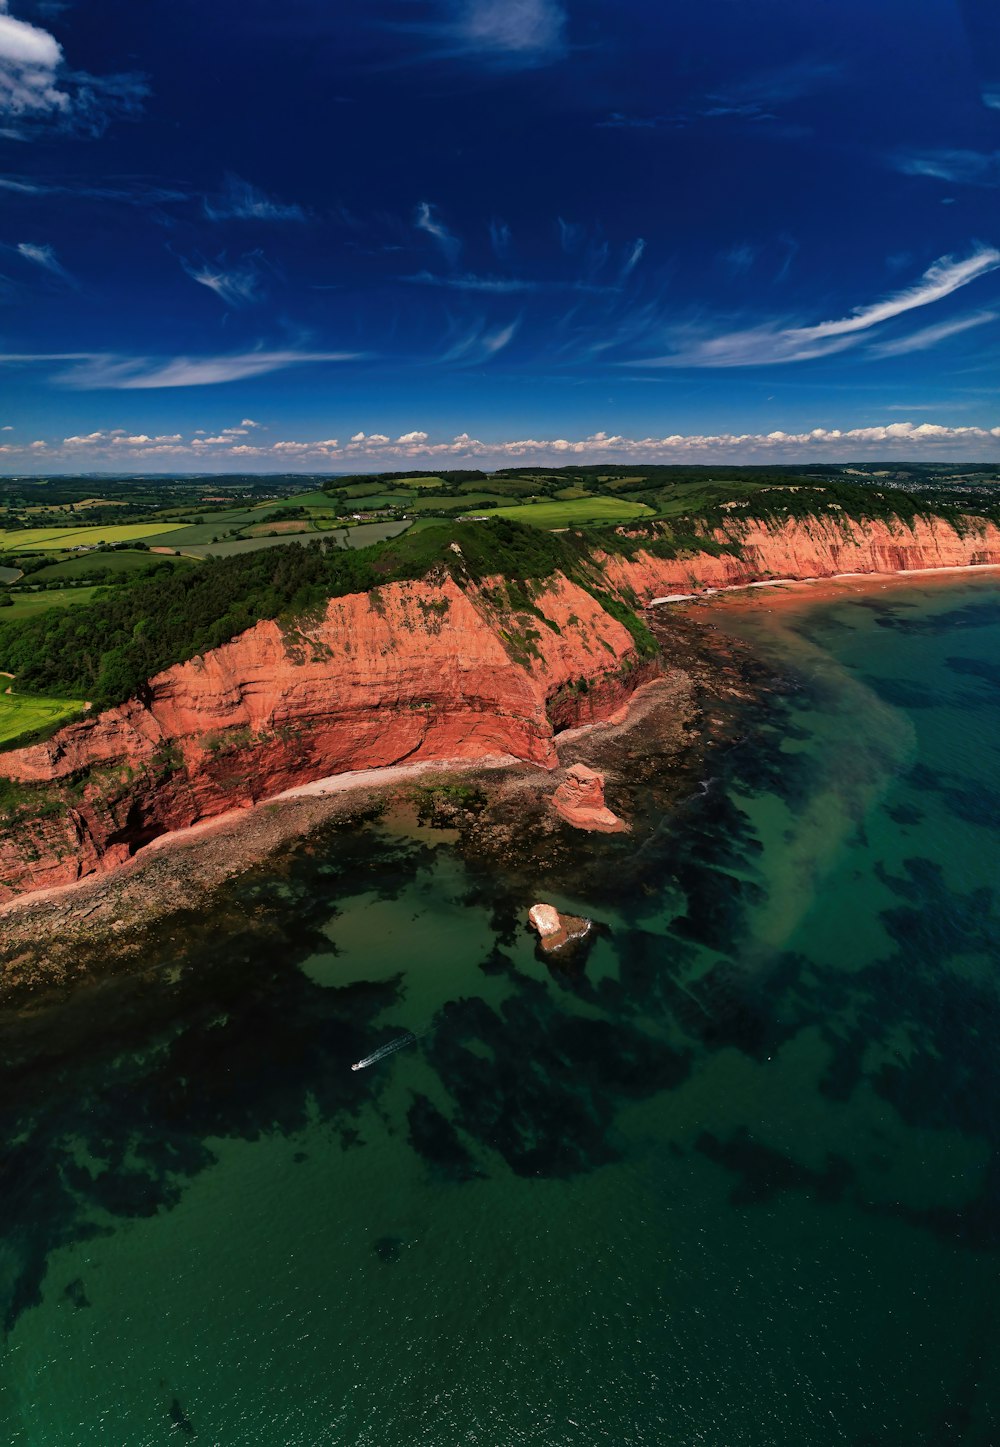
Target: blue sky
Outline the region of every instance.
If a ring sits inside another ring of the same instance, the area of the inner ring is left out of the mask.
[[[634,0],[399,0],[0,0],[0,469],[9,473],[52,470],[336,470],[578,460],[747,461],[868,458],[1000,458],[1000,7],[988,0],[704,0],[695,7]]]

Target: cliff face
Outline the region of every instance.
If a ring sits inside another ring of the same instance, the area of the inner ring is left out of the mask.
[[[631,635],[584,590],[557,574],[536,593],[533,612],[512,607],[501,583],[465,590],[444,574],[438,582],[402,583],[330,601],[322,618],[292,634],[267,621],[199,659],[172,668],[149,681],[147,696],[66,728],[47,742],[0,756],[0,773],[19,785],[45,787],[23,791],[24,817],[0,831],[0,900],[114,866],[155,837],[329,774],[401,763],[509,754],[545,767],[556,766],[553,728],[602,719],[621,706],[637,680],[651,675],[639,665]]]
[[[329,601],[322,617],[291,634],[266,621],[201,658],[169,669],[150,681],[143,697],[66,728],[46,743],[0,755],[0,798],[7,780],[6,822],[0,813],[0,900],[114,867],[156,837],[330,774],[402,763],[509,754],[544,767],[555,766],[554,731],[609,717],[656,665],[640,665],[631,634],[584,589],[558,574],[533,589],[532,607],[525,607],[523,586],[511,592],[501,581],[462,588],[442,569],[437,577]],[[971,519],[962,536],[945,524],[858,523],[814,517],[773,525],[734,519],[716,540],[739,545],[739,553],[666,560],[640,550],[635,557],[601,556],[602,588],[647,603],[656,597],[767,579],[1000,563],[1000,529]]]
[[[854,522],[846,518],[813,517],[787,520],[783,525],[735,521],[714,535],[718,542],[739,544],[739,556],[698,554],[686,559],[666,560],[641,551],[636,558],[606,557],[601,561],[610,587],[631,588],[642,604],[666,595],[735,585],[772,578],[812,578],[852,572],[871,573],[1000,563],[1000,528],[970,517],[961,535],[943,521],[932,524],[918,518],[911,527],[898,521]]]

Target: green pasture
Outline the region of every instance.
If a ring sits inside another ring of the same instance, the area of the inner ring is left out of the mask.
[[[254,538],[274,534],[287,537],[295,537],[310,533],[316,524],[309,519],[282,520],[267,520],[256,523],[243,529],[242,536],[246,538]],[[336,518],[330,517],[330,525],[335,524]]]
[[[349,499],[366,498],[370,495],[381,491],[387,486],[386,482],[373,477],[371,481],[348,484],[336,489]]]
[[[423,488],[432,487],[441,489],[446,486],[444,480],[439,476],[428,475],[395,480],[397,486],[409,488]]]
[[[346,503],[340,503],[335,510],[341,515],[355,511],[367,511],[373,508],[410,506],[420,494],[390,493],[377,493],[372,495],[367,494],[362,497],[353,497]]]
[[[82,605],[89,602],[98,590],[97,586],[77,586],[58,589],[48,589],[37,592],[19,593],[11,593],[12,606],[0,609],[0,623],[30,616],[51,608],[63,608]]]
[[[481,492],[456,496],[443,495],[437,496],[431,495],[417,496],[405,504],[408,510],[423,512],[438,510],[452,512],[466,512],[477,507],[492,504],[503,504],[509,502],[507,498],[494,494]]]
[[[49,727],[79,712],[83,706],[84,701],[9,695],[1,690],[8,682],[0,675],[0,745],[8,744],[19,737]]]
[[[96,570],[106,570],[112,573],[127,573],[148,567],[152,564],[165,562],[174,567],[194,566],[192,559],[141,551],[129,551],[124,550],[105,553],[91,553],[51,563],[31,573],[25,581],[29,584],[36,582],[69,581],[75,578],[91,576]]]
[[[325,512],[334,510],[334,505],[330,495],[320,491],[309,491],[289,497],[281,501],[277,506],[298,506],[303,507],[310,511],[318,511]],[[271,507],[276,506],[272,502],[262,506]]]
[[[143,540],[162,534],[166,541],[166,535],[179,529],[180,524],[163,524],[159,519],[143,524],[128,524],[74,528],[46,528],[0,531],[0,551],[49,551],[101,544]]]
[[[441,517],[418,517],[410,525],[407,531],[411,533],[418,533],[436,527],[445,527],[451,525],[452,519]]]
[[[597,497],[570,501],[550,501],[499,508],[491,515],[547,529],[605,523],[615,523],[653,515],[653,509],[643,504],[608,498]]]
[[[182,525],[150,535],[144,539],[150,546],[170,546],[186,551],[190,551],[190,545],[209,543],[216,537],[222,539],[234,536],[252,520],[248,516],[236,524],[199,523],[186,526]],[[260,517],[255,517],[252,522],[261,522]]]

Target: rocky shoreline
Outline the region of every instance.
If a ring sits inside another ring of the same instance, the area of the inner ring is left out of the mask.
[[[668,663],[663,677],[641,686],[613,721],[563,731],[554,739],[561,767],[555,771],[496,758],[447,767],[431,764],[323,781],[158,842],[117,870],[9,902],[0,912],[0,1001],[19,1003],[87,978],[141,969],[150,935],[168,935],[182,916],[210,910],[217,892],[282,851],[308,845],[309,837],[325,825],[354,827],[381,816],[388,825],[408,818],[419,829],[448,829],[462,855],[488,867],[492,862],[528,877],[554,877],[572,868],[601,870],[610,837],[583,833],[550,805],[574,764],[605,774],[609,810],[627,822],[666,808],[696,790],[711,752],[739,734],[741,709],[770,684],[765,671],[746,646],[713,629],[706,619],[649,615],[650,624],[665,647]],[[610,836],[619,845],[629,837]]]

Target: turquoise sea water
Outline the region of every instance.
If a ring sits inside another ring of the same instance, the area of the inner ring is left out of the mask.
[[[78,990],[66,1001],[0,1020],[0,1298],[7,1323],[0,1374],[0,1441],[42,1447],[97,1443],[350,1444],[360,1447],[606,1443],[730,1447],[901,1447],[1000,1443],[1000,585],[984,577],[959,586],[903,589],[781,615],[720,616],[721,623],[757,640],[790,681],[747,719],[746,736],[672,817],[639,816],[632,836],[591,841],[557,889],[463,859],[437,835],[382,823],[330,829],[233,885],[213,913],[151,941],[145,972]],[[536,957],[523,912],[539,894],[607,923],[580,976],[550,970]],[[349,1066],[409,1032],[416,1038],[364,1071]]]

